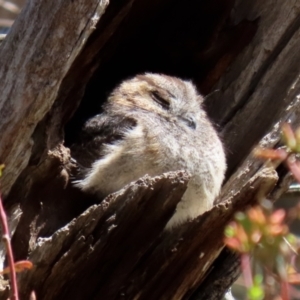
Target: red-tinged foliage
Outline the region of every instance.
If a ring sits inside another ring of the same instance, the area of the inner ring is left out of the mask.
[[[266,159],[284,161],[288,156],[288,154],[286,150],[284,149],[275,149],[259,148],[259,147],[254,150],[254,156],[255,156],[261,159]]]
[[[289,286],[288,282],[287,282],[283,280],[281,282],[281,299],[284,300],[289,300],[290,298]]]
[[[249,281],[255,282],[256,276],[261,276],[262,280],[261,284],[262,292],[278,300],[300,299],[300,292],[292,286],[300,284],[300,247],[300,239],[289,233],[289,229],[288,224],[294,220],[300,218],[300,203],[288,212],[282,209],[273,211],[271,202],[267,205],[262,205],[251,208],[244,213],[238,212],[234,221],[229,224],[225,232],[226,237],[224,241],[226,245],[241,254],[242,265],[242,272],[244,276],[245,284],[249,292],[253,287],[249,286]],[[297,155],[300,154],[300,128],[294,132],[288,122],[282,125],[282,135],[285,148],[277,149],[255,148],[254,155],[259,158],[276,162],[273,166],[276,167],[280,163],[285,163],[295,179],[300,183],[300,162]],[[251,266],[244,263],[243,258],[249,256],[251,252],[253,256]],[[270,278],[279,284],[274,284],[270,285]],[[254,267],[259,265],[259,269]]]
[[[264,213],[261,208],[262,207],[257,206],[252,208],[251,208],[247,211],[247,215],[250,221],[251,221],[257,224],[258,225],[265,225],[267,221],[266,217]]]
[[[241,253],[245,252],[244,251],[242,248],[242,244],[240,240],[237,238],[225,238],[224,241],[225,244],[230,248]]]
[[[277,209],[277,210],[273,212],[269,218],[269,222],[272,224],[280,224],[285,220],[286,214],[285,210],[283,209]]]
[[[298,273],[291,273],[293,274],[288,274],[288,282],[291,284],[300,285],[300,274]]]
[[[15,265],[15,270],[17,273],[22,272],[25,270],[27,270],[32,269],[33,265],[30,261],[26,260],[21,261],[15,262],[14,267]],[[0,270],[0,274],[6,274],[10,273],[10,267],[7,267],[1,271]]]
[[[289,233],[288,227],[284,223],[286,214],[284,210],[280,209],[275,211],[271,213],[263,210],[261,206],[256,206],[248,210],[242,216],[239,212],[239,218],[229,224],[226,233],[226,237],[224,241],[227,246],[241,253],[246,253],[252,250],[256,247],[258,242],[265,241],[269,241],[276,237],[282,238]]]

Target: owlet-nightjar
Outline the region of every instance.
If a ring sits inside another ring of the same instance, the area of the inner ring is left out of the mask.
[[[160,74],[145,73],[123,82],[112,92],[103,108],[103,112],[87,121],[82,130],[80,141],[71,148],[72,155],[77,161],[80,171],[75,185],[84,191],[97,194],[102,197],[119,190],[127,184],[138,179],[144,175],[156,176],[169,171],[186,170],[191,176],[187,189],[177,207],[175,213],[166,226],[167,229],[196,217],[212,207],[215,198],[220,190],[226,167],[224,151],[222,144],[215,130],[202,107],[203,98],[199,95],[191,82]]]

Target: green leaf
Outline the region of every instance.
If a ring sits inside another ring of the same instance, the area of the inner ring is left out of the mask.
[[[256,285],[252,286],[252,287],[248,289],[247,293],[249,300],[263,300],[264,298],[264,292],[262,287],[258,285]]]
[[[256,286],[260,286],[258,285],[262,284],[263,280],[263,275],[261,274],[256,274],[254,277],[254,285]]]
[[[226,237],[233,237],[235,234],[235,229],[231,226],[229,225],[225,227],[225,232],[224,232]]]
[[[5,167],[4,163],[3,165],[2,163],[0,166],[0,178],[2,176],[3,170]]]

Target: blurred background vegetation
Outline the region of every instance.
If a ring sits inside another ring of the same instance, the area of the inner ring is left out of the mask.
[[[13,23],[15,19],[21,10],[25,3],[25,0],[14,0],[10,1],[0,0],[0,28],[1,32],[0,33],[4,33],[7,32]]]

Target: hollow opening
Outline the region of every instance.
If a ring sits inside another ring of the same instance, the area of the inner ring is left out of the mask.
[[[199,91],[206,96],[211,90],[222,74],[237,55],[250,41],[254,32],[251,22],[245,21],[234,26],[229,16],[234,4],[234,0],[220,1],[222,0],[204,1],[189,0],[182,5],[182,1],[175,0],[169,1],[134,2],[126,16],[107,42],[93,62],[97,67],[86,87],[80,106],[65,128],[65,137],[66,145],[69,146],[77,139],[77,135],[86,120],[101,111],[101,106],[113,88],[123,80],[145,72],[163,73],[191,80],[195,83]],[[113,15],[116,15],[116,8],[112,3],[105,14],[107,19],[101,25],[102,34],[110,34],[109,23],[114,22]],[[100,33],[96,29],[94,36]],[[249,33],[245,39],[245,30]],[[124,12],[120,8],[119,15]]]

